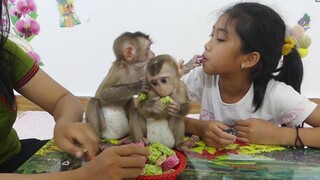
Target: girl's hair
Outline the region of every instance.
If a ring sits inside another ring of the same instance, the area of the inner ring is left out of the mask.
[[[13,86],[8,69],[11,65],[12,61],[9,60],[8,55],[9,54],[13,54],[10,52],[4,47],[7,40],[10,29],[10,24],[8,10],[5,2],[1,0],[0,15],[0,66],[0,94],[3,95],[7,102],[10,107],[13,108],[15,104],[15,96],[13,90]]]
[[[239,3],[228,9],[224,12],[228,17],[227,23],[234,23],[234,27],[241,40],[241,53],[249,53],[255,51],[260,53],[260,60],[251,73],[251,77],[254,85],[254,93],[253,104],[255,108],[255,111],[259,109],[263,101],[265,94],[267,85],[270,79],[274,78],[274,79],[285,83],[293,87],[299,94],[303,75],[303,68],[301,58],[298,52],[294,47],[288,55],[283,57],[283,65],[279,68],[277,67],[282,56],[282,49],[285,42],[286,25],[281,17],[274,10],[267,6],[257,3]]]

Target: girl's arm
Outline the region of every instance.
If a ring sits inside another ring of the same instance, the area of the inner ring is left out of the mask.
[[[187,117],[184,119],[185,125],[185,132],[190,134],[199,136],[206,144],[206,145],[219,148],[227,146],[234,143],[236,139],[236,136],[234,135],[229,134],[224,131],[230,127],[225,124],[219,121],[215,120],[205,121],[194,119]]]
[[[294,128],[280,127],[270,122],[260,119],[254,119],[254,118],[246,120],[240,120],[236,121],[236,125],[235,127],[238,131],[238,140],[243,142],[259,144],[268,144],[296,146],[304,146],[302,145],[313,147],[320,148],[320,141],[318,140],[318,136],[320,133],[320,109],[319,104],[305,121],[308,124],[313,127],[298,128]],[[300,142],[299,137],[301,140]]]

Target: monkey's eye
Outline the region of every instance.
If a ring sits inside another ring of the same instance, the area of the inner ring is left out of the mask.
[[[168,78],[164,77],[160,79],[161,83],[165,84],[166,82],[167,84],[167,79]]]

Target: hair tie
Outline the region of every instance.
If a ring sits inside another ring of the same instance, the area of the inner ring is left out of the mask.
[[[286,37],[288,38],[285,38],[285,44],[283,46],[282,51],[282,55],[286,56],[287,55],[292,51],[292,48],[294,48],[296,44],[294,38],[290,37]]]

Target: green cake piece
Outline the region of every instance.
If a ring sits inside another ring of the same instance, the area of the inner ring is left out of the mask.
[[[157,175],[162,174],[162,170],[161,166],[154,165],[148,164],[146,164],[144,168],[144,175]]]
[[[168,106],[170,104],[171,98],[170,96],[166,96],[162,98],[161,97],[160,102],[161,102],[166,106]]]

